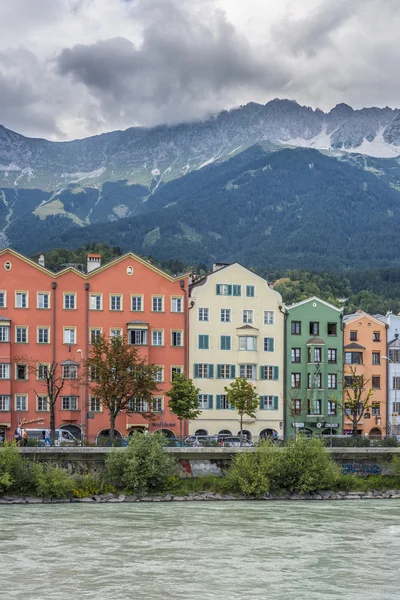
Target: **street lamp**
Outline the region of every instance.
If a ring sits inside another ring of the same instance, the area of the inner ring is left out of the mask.
[[[394,408],[397,409],[397,376],[395,368],[394,371]],[[386,356],[382,356],[382,359],[387,360],[389,364],[390,363],[395,364],[395,362],[390,358]],[[393,417],[391,417],[390,424],[390,435],[392,435]],[[387,425],[389,425],[389,413],[387,416]],[[392,414],[393,416],[393,412],[397,412],[392,410]]]

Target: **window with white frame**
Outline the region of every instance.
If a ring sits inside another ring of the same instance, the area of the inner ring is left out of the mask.
[[[119,337],[122,335],[122,330],[118,328],[119,329],[111,329],[110,332],[110,338],[114,338]]]
[[[200,362],[197,366],[198,372],[198,378],[208,378],[209,376],[209,364],[201,363]]]
[[[179,347],[183,345],[183,339],[182,332],[180,331],[172,331],[171,334],[171,346],[175,347]]]
[[[77,369],[77,365],[62,365],[62,377],[65,379],[77,379],[78,373]]]
[[[147,329],[133,329],[129,330],[128,335],[129,344],[136,345],[147,345],[148,343],[148,333]]]
[[[94,293],[90,295],[90,310],[101,310],[102,308],[102,295],[100,294],[94,294]]]
[[[101,412],[101,400],[93,396],[91,396],[90,399],[90,404],[89,408],[90,412]]]
[[[162,367],[158,367],[154,374],[154,381],[159,382],[163,382],[164,380],[164,368]]]
[[[37,396],[37,410],[38,412],[49,411],[49,406],[48,397],[46,396]]]
[[[122,309],[122,299],[121,295],[114,294],[110,294],[110,310],[113,311],[121,311]]]
[[[218,377],[224,379],[230,379],[231,377],[231,365],[229,364],[220,364],[222,365],[218,365]]]
[[[228,398],[226,394],[223,394],[219,396],[219,398],[217,396],[217,408],[219,408],[223,410],[227,410],[230,409],[230,406]]]
[[[16,333],[15,342],[18,343],[27,343],[28,340],[27,327],[25,326],[21,327],[16,327]]]
[[[0,411],[4,412],[5,411],[10,411],[10,401],[11,397],[8,395],[0,395]]]
[[[152,311],[155,312],[163,312],[163,296],[153,296],[152,299]]]
[[[265,380],[273,380],[275,379],[274,374],[274,367],[272,366],[267,366],[269,365],[265,366],[262,366],[261,369],[261,378]]]
[[[252,310],[247,309],[243,310],[243,323],[246,324],[253,324],[253,310]]]
[[[0,379],[10,379],[10,364],[8,363],[0,363]]]
[[[4,291],[0,291],[0,308],[6,308],[6,292]]]
[[[174,312],[182,312],[183,306],[183,302],[182,297],[172,297],[171,304],[171,311]]]
[[[152,402],[152,409],[154,413],[158,413],[162,412],[163,408],[163,397],[153,397]]]
[[[75,328],[64,328],[64,344],[75,344],[76,342],[76,332]]]
[[[135,398],[137,397],[129,399],[128,404],[128,411],[131,412],[141,412],[143,413],[148,412],[148,401],[142,398]]]
[[[76,294],[74,293],[64,293],[64,309],[69,310],[77,309],[76,308]]]
[[[78,410],[78,397],[76,396],[63,396],[62,399],[62,410]]]
[[[207,410],[209,406],[209,403],[208,394],[200,394],[198,395],[199,405],[199,409],[202,410]]]
[[[256,365],[254,364],[243,364],[239,365],[239,374],[240,378],[255,379],[256,379]]]
[[[47,364],[43,364],[39,363],[37,366],[37,379],[40,380],[45,380],[48,378],[49,374],[49,365]]]
[[[37,308],[40,309],[48,309],[49,307],[49,293],[47,292],[38,292],[37,297]]]
[[[18,412],[22,412],[27,411],[27,407],[28,403],[26,395],[16,395],[15,398],[15,410]]]
[[[153,330],[152,333],[152,345],[155,346],[163,346],[163,331],[157,330]]]
[[[135,296],[132,296],[131,299],[131,309],[132,311],[136,311],[138,312],[143,311],[143,297],[139,295]]]
[[[96,329],[92,328],[90,331],[90,342],[91,344],[95,344],[100,339],[102,332],[102,330],[100,329]]]
[[[16,380],[24,380],[28,379],[28,368],[26,364],[16,364],[15,369],[15,374]]]
[[[274,311],[267,310],[265,311],[264,312],[264,324],[267,325],[273,325],[274,323]]]
[[[249,297],[254,297],[255,295],[255,287],[252,285],[246,285],[246,296]]]
[[[257,346],[257,340],[256,336],[239,336],[239,350],[242,350],[255,351]]]
[[[0,342],[9,342],[10,340],[10,327],[8,326],[0,326]]]
[[[37,331],[37,342],[40,344],[48,344],[49,342],[49,327],[39,327]]]
[[[220,295],[230,295],[231,293],[231,286],[230,286],[226,284],[220,284],[217,288],[217,294]]]
[[[220,314],[221,318],[221,322],[231,322],[231,309],[221,309]]]
[[[16,308],[27,308],[28,306],[28,293],[26,292],[16,292]]]
[[[270,395],[265,395],[267,396],[260,396],[260,407],[264,410],[275,410],[275,403],[274,396]]]
[[[209,320],[209,308],[199,308],[198,311],[198,320],[202,322],[208,322]]]
[[[183,371],[182,367],[178,366],[174,366],[172,367],[171,368],[171,378],[172,382],[175,376],[176,375],[181,375]]]

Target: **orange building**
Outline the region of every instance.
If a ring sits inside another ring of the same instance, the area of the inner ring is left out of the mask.
[[[49,426],[49,413],[44,399],[45,391],[40,371],[28,366],[37,362],[43,364],[59,363],[67,376],[71,376],[61,393],[56,410],[56,427],[66,429],[75,435],[91,439],[109,429],[108,414],[90,394],[90,383],[78,376],[89,353],[91,338],[99,333],[106,336],[125,335],[129,343],[138,347],[148,362],[159,366],[158,380],[159,390],[153,399],[153,412],[160,416],[150,423],[151,430],[179,433],[179,421],[169,411],[166,393],[170,388],[173,373],[187,371],[187,295],[189,275],[174,278],[132,253],[120,257],[101,267],[101,255],[89,255],[85,273],[72,266],[55,273],[45,268],[42,254],[38,264],[7,248],[0,252],[0,433],[7,433],[7,438],[21,420],[43,417],[45,426]],[[116,429],[123,437],[139,428],[143,430],[149,427],[149,423],[139,414],[123,414],[117,416]]]
[[[387,367],[385,359],[387,344],[387,325],[383,322],[360,310],[353,314],[344,317],[344,377],[350,377],[352,370],[358,375],[364,375],[367,381],[366,390],[373,388],[374,392],[371,398],[371,407],[365,411],[358,424],[359,435],[386,435],[387,415],[387,380],[386,371]],[[344,432],[352,431],[352,422],[344,416]]]

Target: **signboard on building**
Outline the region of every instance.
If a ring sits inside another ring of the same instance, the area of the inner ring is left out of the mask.
[[[293,423],[293,425],[292,423],[293,427],[298,428],[303,428],[305,427],[305,423]]]
[[[324,426],[326,428],[332,428],[334,429],[339,428],[339,424],[337,423],[325,423]]]

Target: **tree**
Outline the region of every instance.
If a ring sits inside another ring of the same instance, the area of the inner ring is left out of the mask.
[[[198,396],[200,390],[194,386],[192,379],[187,379],[185,375],[181,374],[176,374],[173,379],[173,383],[172,387],[166,395],[170,398],[169,403],[169,407],[172,413],[176,415],[180,423],[180,439],[182,439],[182,424],[183,420],[192,420],[197,418],[200,414]]]
[[[87,363],[88,372],[91,382],[91,392],[109,412],[110,424],[110,437],[115,438],[115,422],[118,415],[124,411],[130,413],[138,412],[142,413],[147,411],[152,402],[152,396],[158,389],[155,377],[158,368],[154,365],[149,364],[141,357],[138,349],[134,346],[128,344],[123,336],[118,336],[108,340],[102,336],[98,336],[92,345]]]
[[[227,398],[230,405],[238,411],[240,418],[240,445],[242,445],[243,418],[245,414],[251,418],[256,418],[256,411],[260,402],[259,397],[254,386],[244,378],[236,378],[230,385],[224,388],[227,394]]]
[[[335,397],[332,398],[340,407],[352,424],[352,433],[353,437],[357,437],[358,423],[367,411],[371,409],[371,399],[375,390],[368,386],[370,380],[365,378],[364,374],[357,374],[356,368],[350,366],[348,373],[345,377],[344,384],[344,397],[343,401]],[[379,404],[378,400],[375,404]]]

